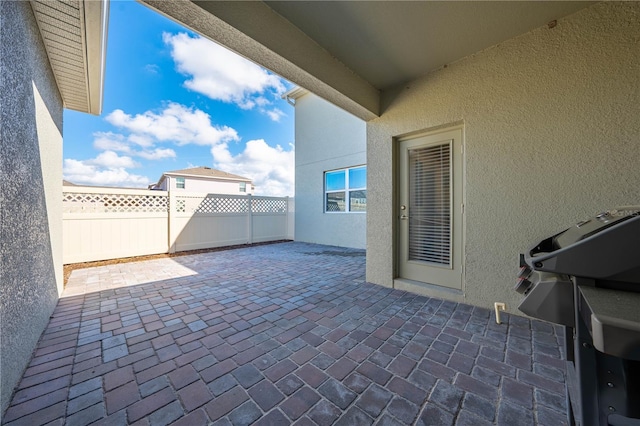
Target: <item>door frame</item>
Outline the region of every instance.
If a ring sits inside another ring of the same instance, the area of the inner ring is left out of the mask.
[[[399,287],[406,288],[407,284],[437,291],[464,295],[466,286],[466,270],[465,265],[466,243],[466,142],[464,122],[460,121],[424,130],[407,133],[393,138],[392,153],[393,157],[393,194],[392,201],[393,205],[391,214],[393,238],[393,287]],[[461,185],[461,205],[453,207],[461,209],[460,240],[460,254],[459,265],[461,269],[461,286],[459,290],[435,284],[407,279],[400,276],[400,231],[398,210],[400,197],[400,172],[401,174],[400,142],[425,137],[436,135],[459,129],[461,137],[460,145],[461,153],[460,165],[462,169],[460,175],[462,180]]]

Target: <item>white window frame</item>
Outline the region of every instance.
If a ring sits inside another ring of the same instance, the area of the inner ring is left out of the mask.
[[[176,177],[175,180],[176,181],[175,188],[178,189],[185,189],[186,186],[185,179],[184,177]]]
[[[363,187],[357,187],[351,188],[349,180],[349,171],[357,169],[364,168],[366,174],[366,164],[357,166],[325,171],[323,174],[323,188],[324,186],[323,199],[324,213],[331,214],[366,214],[366,206],[364,211],[351,211],[350,194],[351,192],[362,191],[367,191],[366,185]],[[345,211],[331,211],[327,210],[327,195],[333,193],[345,193]],[[343,189],[331,190],[327,190],[327,173],[344,172],[345,176],[345,186]]]
[[[247,191],[246,186],[247,188],[246,182],[240,182],[239,185],[239,192],[246,193]]]

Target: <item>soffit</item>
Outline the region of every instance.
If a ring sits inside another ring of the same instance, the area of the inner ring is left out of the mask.
[[[565,1],[519,1],[513,2],[471,1],[265,1],[268,6],[290,22],[346,66],[377,89],[382,90],[410,81],[445,65],[573,13],[593,3],[591,2]]]
[[[102,105],[108,12],[108,0],[92,0],[88,1],[70,0],[50,0],[40,1],[32,0],[31,4],[63,102],[65,108],[100,115]]]

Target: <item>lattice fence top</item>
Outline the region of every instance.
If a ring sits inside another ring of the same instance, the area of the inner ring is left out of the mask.
[[[161,194],[151,194],[147,195],[131,194],[117,194],[116,194],[63,192],[63,213],[70,213],[166,213],[168,210],[168,196]]]
[[[166,192],[158,193],[151,191],[147,193],[120,193],[63,191],[63,213],[167,213],[169,209],[169,197]],[[286,214],[288,207],[286,198],[245,196],[217,194],[183,193],[175,196],[172,212],[192,214],[232,214],[267,213]]]
[[[255,213],[287,213],[287,199],[259,198],[254,198],[252,201],[252,211]]]
[[[205,197],[198,197],[180,196],[176,197],[176,211],[182,213],[206,214],[209,213],[248,213],[248,198],[228,197],[222,195],[210,194]]]
[[[216,194],[209,194],[203,197],[180,195],[176,197],[176,207],[175,211],[181,213],[205,214],[214,213],[248,213],[250,204],[252,213],[280,213],[285,214],[287,211],[287,199],[227,196]]]

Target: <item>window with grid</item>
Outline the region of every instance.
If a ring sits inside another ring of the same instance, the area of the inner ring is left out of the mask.
[[[246,182],[240,182],[239,185],[239,191],[244,193],[245,191],[246,193]]]
[[[325,212],[332,213],[362,213],[366,212],[366,166],[355,167],[325,172]]]
[[[176,189],[184,189],[185,187],[185,178],[183,177],[176,177]]]

